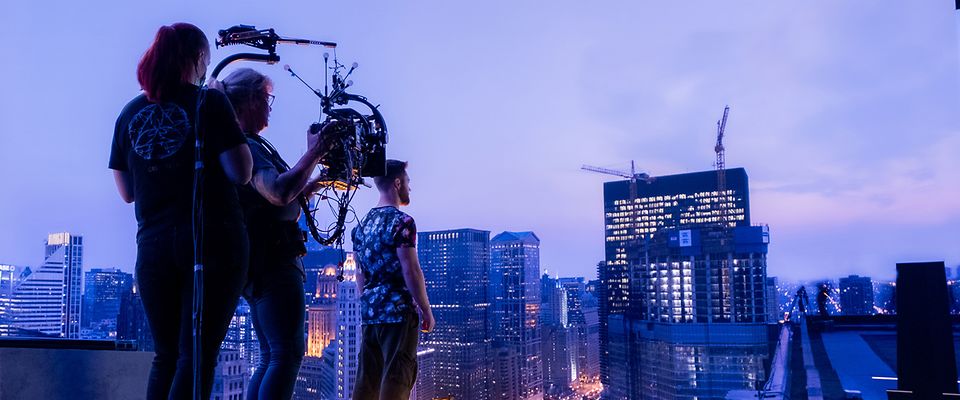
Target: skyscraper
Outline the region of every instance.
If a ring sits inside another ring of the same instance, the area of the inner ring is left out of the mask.
[[[12,328],[13,310],[12,306],[13,302],[13,293],[14,287],[17,281],[16,276],[17,267],[10,265],[0,264],[0,337],[5,336],[11,336],[13,333]]]
[[[490,299],[491,315],[491,332],[494,343],[500,346],[512,346],[521,359],[519,366],[519,381],[520,393],[510,397],[518,399],[538,399],[543,397],[543,366],[541,356],[541,330],[539,325],[541,300],[540,290],[539,239],[533,232],[504,232],[491,239]]]
[[[874,297],[873,284],[870,277],[861,277],[857,275],[849,275],[851,276],[839,279],[841,311],[845,315],[870,315],[874,314]]]
[[[487,294],[490,268],[490,245],[489,232],[471,229],[452,230],[418,233],[418,255],[425,278],[427,290],[437,324],[434,332],[421,335],[421,346],[435,349],[435,382],[436,396],[467,400],[491,400],[488,385],[491,337],[488,333],[489,303]]]
[[[895,282],[885,281],[875,282],[875,304],[878,309],[878,313],[883,314],[896,314],[896,287]]]
[[[83,237],[68,233],[49,234],[45,246],[45,254],[44,263],[39,267],[22,276],[22,280],[14,291],[14,325],[22,334],[71,338],[80,339],[81,296]]]
[[[606,256],[604,262],[599,268],[599,305],[601,352],[601,380],[606,386],[609,382],[610,364],[607,359],[609,344],[607,320],[610,315],[626,313],[630,306],[630,270],[629,259],[638,255],[640,243],[653,237],[657,231],[667,228],[682,228],[712,224],[720,224],[722,216],[729,226],[749,226],[749,207],[746,172],[741,168],[726,171],[726,193],[717,193],[717,174],[712,171],[658,177],[648,183],[637,182],[636,198],[630,198],[630,180],[604,183],[605,229]]]
[[[585,293],[582,301],[585,338],[581,337],[581,348],[586,350],[586,352],[578,352],[580,366],[578,369],[580,376],[581,383],[595,383],[599,382],[600,376],[600,353],[601,355],[600,345],[599,300],[588,289]]]
[[[409,398],[411,400],[431,400],[436,399],[434,373],[435,375],[435,350],[428,348],[419,348],[417,354],[417,358],[418,368],[416,382]]]
[[[630,181],[609,182],[604,185],[606,226],[607,260],[601,268],[601,317],[602,376],[605,388],[604,397],[610,399],[638,398],[669,399],[680,397],[722,398],[728,390],[752,388],[756,380],[763,377],[763,360],[767,356],[766,257],[769,234],[766,226],[750,226],[748,181],[744,169],[726,170],[726,186],[722,192],[717,190],[717,173],[713,171],[658,177],[650,183],[638,183],[636,198],[630,198]],[[627,371],[614,376],[612,371]]]
[[[541,351],[543,367],[543,388],[546,395],[556,397],[568,394],[571,390],[578,377],[578,333],[571,319],[568,298],[572,297],[558,279],[551,278],[545,273],[541,278]]]
[[[135,281],[131,289],[121,294],[120,304],[120,308],[117,319],[117,342],[124,342],[135,345],[136,349],[140,351],[154,351],[153,337],[148,324],[136,282]]]
[[[132,290],[133,282],[133,275],[115,268],[107,269],[94,268],[84,273],[84,289],[82,319],[82,328],[89,338],[115,338],[117,331],[117,318],[119,314],[121,298],[123,294]]]
[[[302,259],[305,275],[305,282],[304,287],[306,299],[306,304],[310,305],[317,301],[323,301],[322,294],[336,293],[337,282],[335,278],[332,282],[328,279],[330,270],[332,269],[334,279],[339,272],[339,264],[345,261],[346,257],[345,253],[341,250],[319,245],[312,240],[308,243],[314,243],[308,249],[307,253]],[[319,287],[322,285],[327,285],[327,287]]]
[[[599,326],[597,304],[596,298],[587,291],[587,286],[584,278],[579,277],[573,278],[560,278],[559,282],[565,291],[567,299],[568,320],[571,329],[575,334],[575,342],[571,345],[576,347],[574,353],[576,357],[576,379],[581,383],[592,382],[599,378]]]
[[[330,396],[325,398],[321,395],[321,388],[324,384],[323,379],[335,380],[335,375],[324,376],[324,364],[325,360],[321,357],[311,356],[307,355],[303,359],[298,373],[292,400],[312,400],[317,399],[330,400]]]
[[[327,266],[317,277],[317,283],[312,301],[307,307],[307,356],[316,357],[322,357],[323,350],[335,339],[337,328],[336,324],[337,310],[337,292],[338,282],[336,277],[337,271],[334,266]]]
[[[249,376],[246,372],[248,368],[246,361],[241,355],[239,351],[234,349],[222,349],[218,355],[218,360],[214,375],[214,383],[210,398],[213,400],[243,400]]]
[[[245,300],[241,298],[229,325],[225,338],[221,345],[221,349],[226,350],[236,350],[244,362],[245,369],[243,378],[245,385],[254,372],[260,360],[260,347],[258,338],[254,329],[251,309],[249,305]]]
[[[777,282],[777,277],[768,277],[766,282],[767,298],[767,307],[768,321],[773,322],[778,321],[783,318],[783,314],[780,310],[779,303],[779,294]]]
[[[359,307],[359,293],[356,281],[356,263],[352,253],[348,253],[344,265],[344,280],[339,283],[336,308],[338,313],[336,321],[337,327],[336,341],[337,359],[337,400],[347,400],[351,399],[357,375],[358,362],[361,334],[361,319]]]

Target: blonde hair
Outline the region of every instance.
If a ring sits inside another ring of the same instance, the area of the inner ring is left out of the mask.
[[[271,88],[273,84],[270,78],[257,71],[250,68],[241,68],[234,71],[222,80],[225,93],[237,111],[248,104],[253,101],[262,100],[258,96],[262,93]]]

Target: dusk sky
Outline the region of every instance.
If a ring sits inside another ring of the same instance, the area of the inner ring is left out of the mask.
[[[120,201],[107,162],[114,123],[122,107],[139,92],[134,68],[161,25],[182,21],[197,24],[213,40],[218,30],[240,23],[275,29],[282,35],[338,42],[341,63],[359,62],[353,91],[378,102],[391,130],[388,156],[410,161],[413,203],[408,209],[421,231],[469,227],[497,232],[531,230],[541,238],[541,266],[552,274],[595,277],[597,262],[604,258],[602,182],[617,178],[578,170],[581,164],[627,169],[631,160],[653,176],[713,169],[715,125],[727,103],[731,108],[726,140],[728,167],[745,167],[750,178],[752,221],[771,226],[768,275],[790,280],[862,274],[892,280],[897,262],[945,260],[950,267],[960,266],[960,115],[957,29],[952,0],[887,2],[864,1],[748,2],[559,1],[403,2],[209,2],[187,1],[5,2],[0,20],[7,36],[0,45],[5,90],[0,109],[0,165],[7,175],[0,203],[0,264],[40,265],[47,233],[67,231],[85,236],[84,268],[117,267],[132,272],[136,252],[134,207]],[[279,47],[280,65],[233,64],[255,68],[274,78],[276,100],[267,136],[291,162],[305,150],[305,128],[318,117],[318,99],[281,69],[287,63],[316,87],[323,82],[322,47]],[[361,214],[377,202],[374,189],[365,189],[354,200]],[[236,46],[213,50],[213,65],[228,54],[256,49]]]

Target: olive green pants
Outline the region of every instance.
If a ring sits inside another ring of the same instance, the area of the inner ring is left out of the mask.
[[[403,400],[408,399],[416,379],[418,370],[416,356],[419,337],[419,319],[416,314],[405,316],[403,322],[397,323],[363,325],[360,351],[358,357],[359,362],[357,379],[353,394],[353,400]]]

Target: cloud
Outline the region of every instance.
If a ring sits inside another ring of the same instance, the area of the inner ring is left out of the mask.
[[[945,137],[909,155],[867,164],[859,168],[833,169],[821,169],[813,176],[799,182],[790,182],[754,180],[751,190],[752,210],[755,220],[761,219],[782,228],[821,229],[828,227],[869,222],[883,222],[895,225],[922,226],[960,217],[960,169],[956,168],[956,158],[960,151],[960,134]]]

